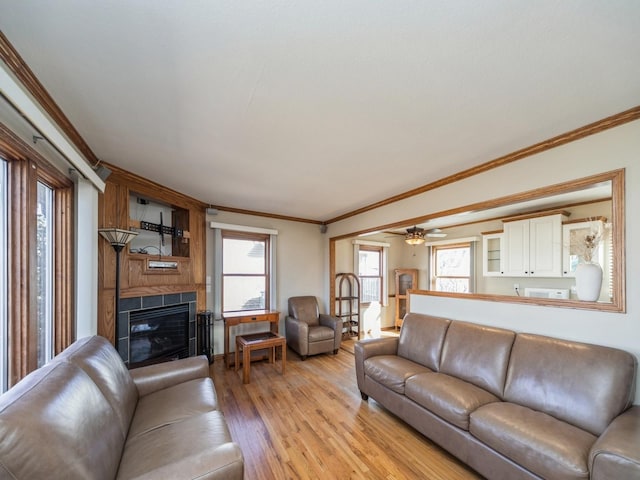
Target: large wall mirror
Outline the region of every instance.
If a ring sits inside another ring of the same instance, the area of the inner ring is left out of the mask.
[[[419,271],[418,294],[620,312],[626,311],[625,293],[624,224],[624,169],[575,180],[480,203],[410,219],[331,239],[331,268],[333,273],[357,267],[351,244],[385,244],[388,254],[386,265],[389,298],[393,298],[392,280],[394,269],[411,268]],[[602,280],[596,292],[587,296],[582,279],[575,278],[578,264],[588,262],[598,264],[602,272]],[[417,231],[424,241],[410,245],[406,240],[408,232]]]

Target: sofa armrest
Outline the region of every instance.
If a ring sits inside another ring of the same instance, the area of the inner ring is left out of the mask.
[[[285,333],[288,345],[301,356],[305,356],[308,355],[308,325],[304,322],[300,321],[294,317],[286,316],[285,319]]]
[[[398,337],[381,337],[383,338],[367,339],[361,340],[355,343],[354,350],[357,383],[364,400],[367,394],[364,390],[364,363],[367,358],[382,355],[397,355],[399,341]]]
[[[336,317],[331,316],[327,314],[319,314],[319,321],[320,325],[330,327],[334,332],[334,352],[337,352],[340,347],[342,336],[342,330],[343,324],[342,320]]]
[[[633,406],[613,420],[607,428],[594,444],[590,452],[589,463],[591,475],[591,480],[600,480],[617,478],[622,479],[640,479],[640,406]]]
[[[382,338],[366,339],[356,342],[355,347],[355,355],[362,355],[362,361],[374,356],[385,355],[396,355],[397,353],[399,341],[398,337],[380,337]]]
[[[341,329],[342,325],[342,321],[336,317],[331,316],[326,314],[319,314],[319,321],[320,325],[325,326],[331,328],[335,331]]]
[[[209,376],[209,364],[206,356],[199,356],[140,367],[129,371],[141,397],[149,394],[193,379],[204,378]]]

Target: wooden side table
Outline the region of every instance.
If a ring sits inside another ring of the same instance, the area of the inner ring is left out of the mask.
[[[226,369],[230,367],[231,354],[229,346],[230,328],[243,323],[270,322],[270,331],[275,334],[278,334],[280,316],[280,312],[273,310],[254,310],[256,311],[233,312],[223,313],[224,329],[224,357]]]
[[[246,384],[250,383],[251,352],[255,350],[268,349],[269,353],[269,363],[274,363],[276,350],[277,346],[281,348],[281,354],[282,374],[285,375],[286,365],[286,338],[268,331],[263,333],[259,333],[236,336],[235,365],[235,371],[239,370],[239,358],[240,350],[242,350],[243,358],[242,362],[243,366],[243,383]]]

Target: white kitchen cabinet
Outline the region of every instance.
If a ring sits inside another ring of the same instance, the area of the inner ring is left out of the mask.
[[[503,276],[504,272],[502,246],[503,231],[498,232],[486,233],[482,233],[483,257],[483,276]]]
[[[565,216],[559,213],[556,214],[504,222],[503,247],[503,258],[504,276],[519,277],[562,277],[562,221]]]

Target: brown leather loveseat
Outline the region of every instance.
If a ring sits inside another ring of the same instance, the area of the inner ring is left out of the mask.
[[[413,313],[406,315],[399,338],[364,339],[355,345],[355,363],[358,387],[365,401],[370,396],[393,413],[489,479],[640,479],[640,406],[633,406],[637,361],[633,355],[617,349],[522,333],[420,314]]]
[[[0,397],[0,479],[169,479],[242,479],[244,468],[242,453],[232,440],[222,413],[218,410],[215,390],[209,375],[209,366],[206,357],[189,358],[128,371],[112,345],[101,336],[79,339],[47,365],[33,372]]]

